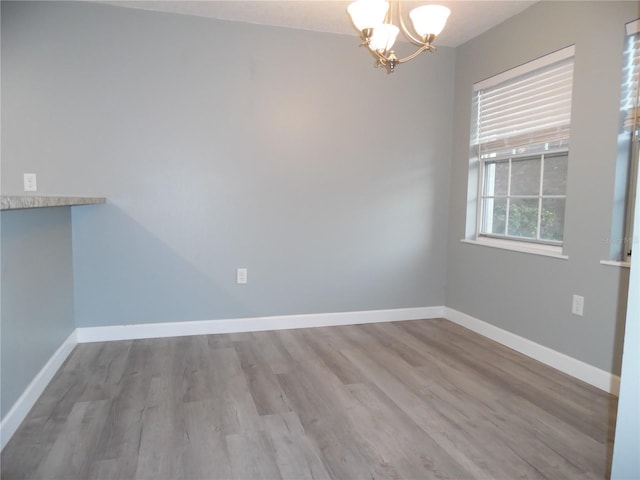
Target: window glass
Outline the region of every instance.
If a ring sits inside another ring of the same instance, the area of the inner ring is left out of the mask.
[[[484,213],[483,218],[484,224],[482,230],[485,233],[497,235],[505,235],[506,231],[506,222],[507,200],[506,198],[493,198],[484,200]]]
[[[508,221],[509,219],[508,230],[508,236],[536,239],[537,228],[538,224],[538,199],[527,199],[517,198],[510,201]]]
[[[543,184],[543,195],[563,195],[566,193],[567,175],[567,171],[568,157],[566,153],[562,155],[545,157]]]
[[[541,203],[542,207],[540,237],[542,240],[561,241],[563,238],[563,230],[566,198],[543,198]]]
[[[529,159],[516,160],[512,162],[511,171],[511,195],[538,195],[540,190],[540,158],[533,159]]]
[[[509,178],[509,162],[487,162],[485,170],[485,193],[484,191],[485,196],[491,196],[495,195],[499,196],[508,194]]]

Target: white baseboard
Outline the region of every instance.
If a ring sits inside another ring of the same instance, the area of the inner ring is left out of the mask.
[[[120,340],[229,333],[320,327],[424,319],[441,318],[446,310],[443,306],[427,307],[405,308],[382,310],[290,315],[246,318],[160,323],[139,324],[97,327],[85,327],[76,329],[78,343]]]
[[[0,423],[0,450],[4,448],[38,399],[51,380],[68,357],[77,343],[76,334],[75,329],[50,358],[30,383],[9,411],[2,419]]]
[[[502,329],[466,314],[450,308],[445,307],[444,317],[449,320],[521,353],[611,394],[618,396],[621,379],[617,376],[569,356]]]

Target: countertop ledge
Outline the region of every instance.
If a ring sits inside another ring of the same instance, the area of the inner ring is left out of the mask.
[[[49,196],[27,195],[18,195],[14,196],[10,195],[0,197],[0,210],[8,210],[52,207],[85,205],[105,203],[106,197],[86,197],[64,196]]]

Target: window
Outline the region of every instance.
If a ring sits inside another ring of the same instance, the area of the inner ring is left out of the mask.
[[[484,162],[483,188],[481,198],[481,221],[479,234],[483,235],[522,239],[531,241],[561,244],[563,236],[567,166],[567,153],[540,154],[533,156],[515,157],[499,160],[489,160]]]
[[[627,24],[626,31],[625,58],[622,79],[621,116],[621,125],[619,133],[619,152],[616,168],[616,178],[610,258],[616,261],[630,262],[631,258],[633,239],[633,223],[635,199],[637,187],[636,183],[638,164],[638,158],[640,154],[640,32],[640,20]]]
[[[572,46],[485,80],[474,85],[474,118],[472,128],[472,164],[477,163],[477,211],[475,238],[490,237],[515,241],[562,246],[563,239],[566,193],[574,50]]]

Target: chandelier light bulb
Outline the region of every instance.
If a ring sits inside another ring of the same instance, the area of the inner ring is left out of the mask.
[[[382,24],[376,27],[375,27],[369,43],[369,48],[375,51],[387,52],[392,48],[397,36],[399,32],[399,28],[397,26],[390,24]]]
[[[436,5],[426,5],[413,9],[409,14],[416,32],[422,37],[431,35],[436,36],[440,34],[443,29],[450,14],[450,9],[444,6]]]
[[[371,28],[375,28],[382,24],[389,8],[389,3],[384,0],[356,0],[347,7],[347,10],[351,18],[353,23],[359,31]]]

